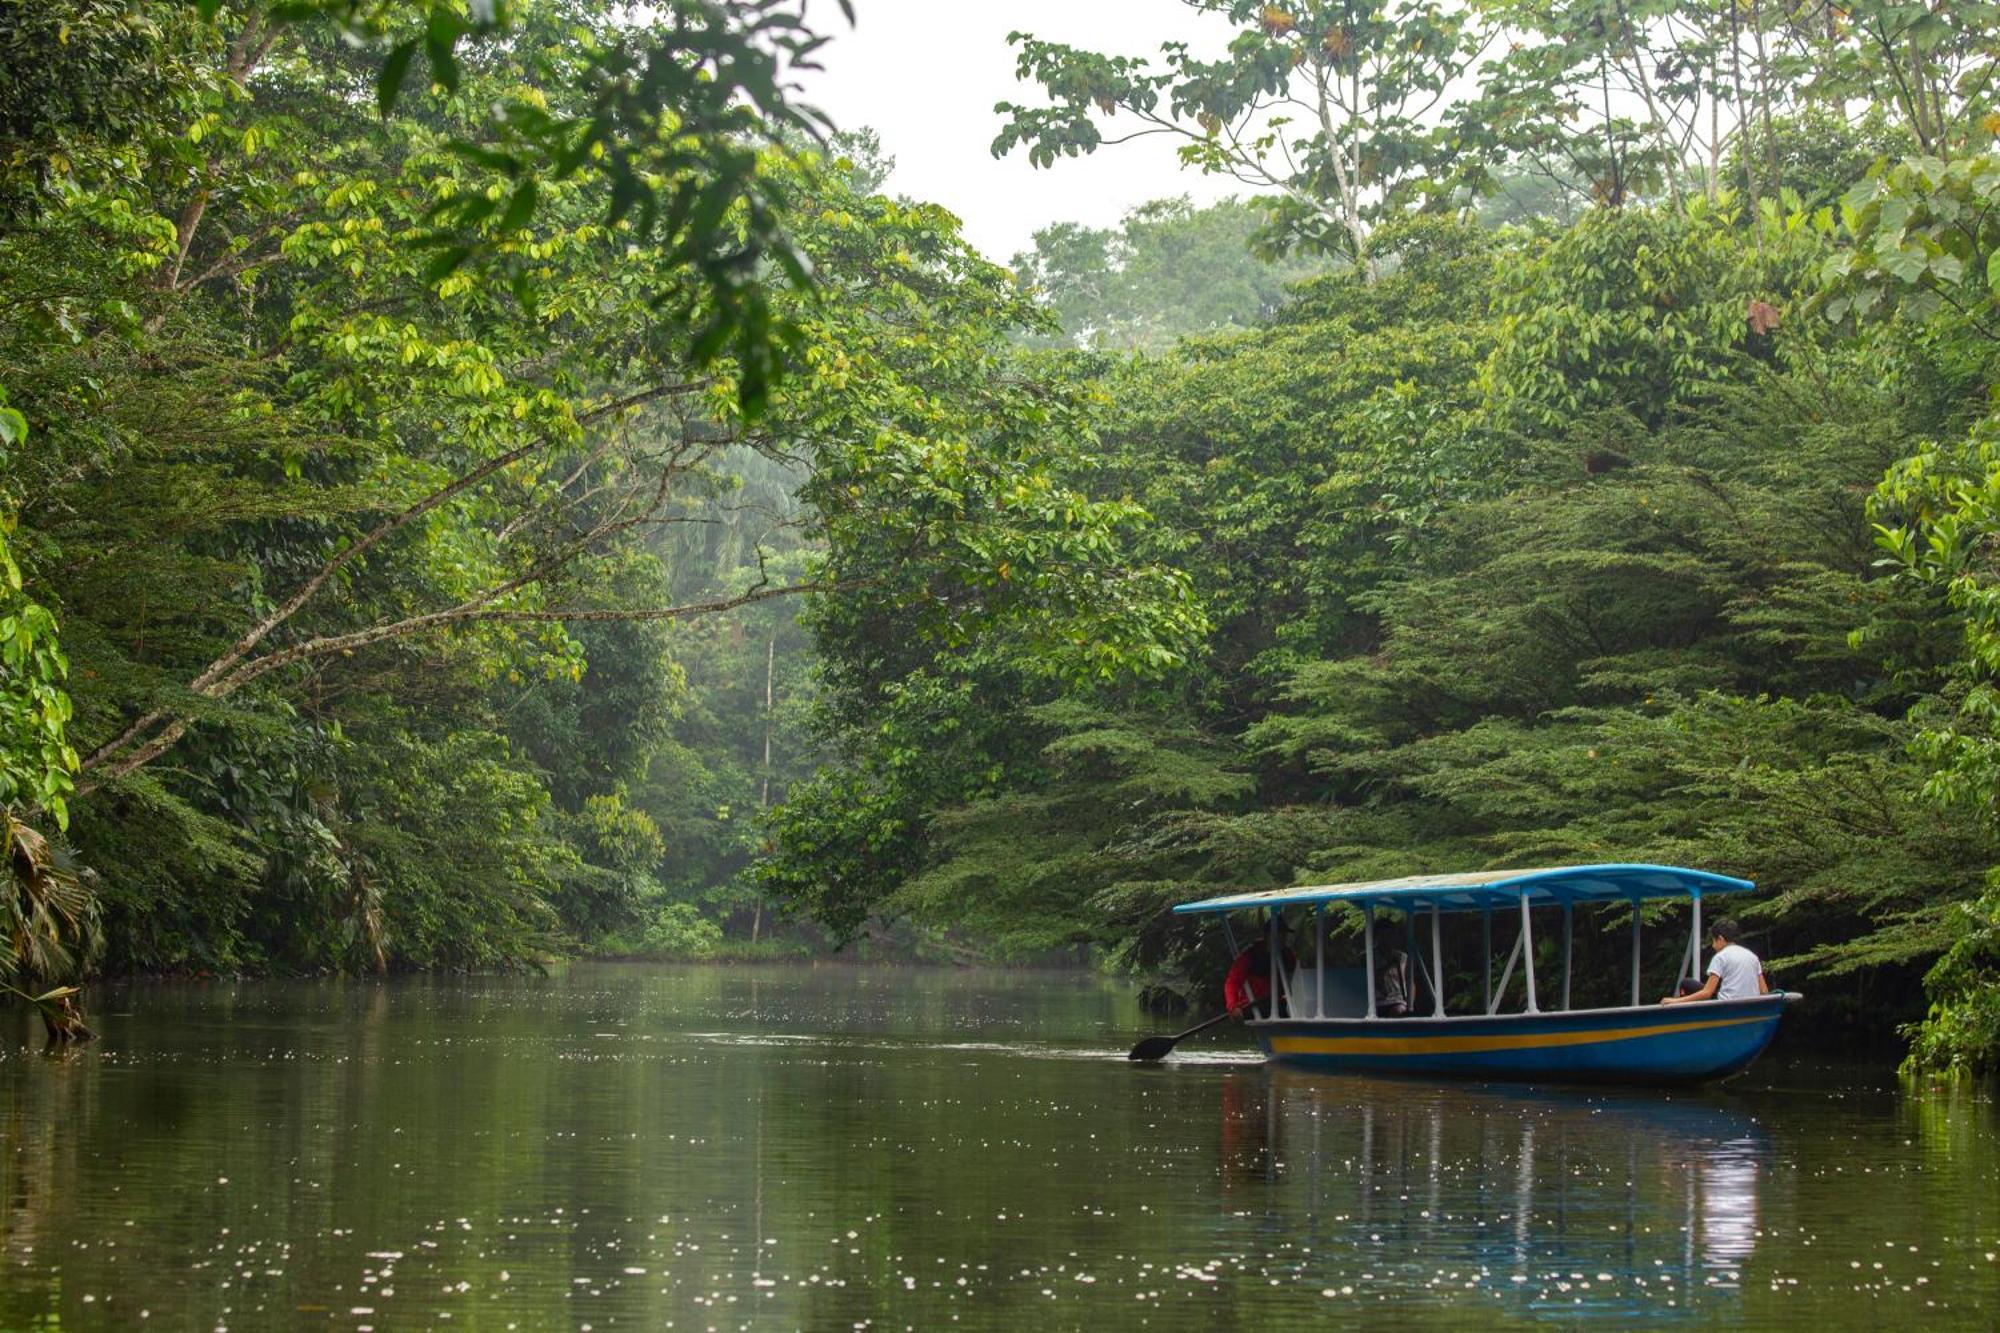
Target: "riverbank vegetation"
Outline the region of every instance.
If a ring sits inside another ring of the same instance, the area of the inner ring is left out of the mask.
[[[1753,945],[1844,1034],[1907,1029],[1918,1066],[1978,1069],[2000,1057],[2000,781],[1995,370],[2000,364],[2000,7],[1870,1],[1833,7],[1216,3],[1238,34],[1224,57],[1144,60],[1019,38],[1024,95],[993,147],[1048,163],[1105,149],[1107,118],[1179,138],[1189,166],[1245,182],[1239,202],[1153,204],[1115,231],[1056,225],[1007,271],[971,250],[943,209],[881,194],[886,164],[867,135],[828,138],[781,86],[812,40],[786,6],[685,2],[634,28],[598,5],[515,5],[488,30],[413,1],[343,40],[338,13],[64,0],[12,21],[0,188],[0,480],[8,512],[0,785],[8,810],[14,971],[481,968],[574,951],[692,955],[787,934],[826,947],[894,922],[952,950],[1021,957],[1078,949],[1206,987],[1219,960],[1163,908],[1220,889],[1556,861],[1663,860],[1754,877]],[[701,80],[634,82],[647,56],[755,86],[719,108]]]

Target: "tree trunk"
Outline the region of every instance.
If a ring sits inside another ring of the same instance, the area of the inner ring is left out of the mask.
[[[1770,65],[1761,13],[1761,0],[1752,0],[1751,15],[1758,60],[1758,86],[1759,114],[1763,130],[1767,173],[1766,178],[1772,194],[1776,195],[1780,187],[1779,180],[1781,171],[1771,108],[1770,77]]]
[[[775,651],[776,636],[774,631],[767,640],[766,690],[763,745],[763,767],[759,805],[760,814],[768,809],[771,780]],[[760,892],[755,900],[751,940],[753,944],[759,940],[764,903]]]
[[[1637,46],[1635,32],[1624,3],[1620,0],[1617,12],[1624,55],[1630,59],[1635,81],[1641,94],[1657,140],[1663,144],[1662,164],[1674,208],[1678,211],[1682,204],[1680,177],[1679,146],[1670,127],[1653,94],[1652,81],[1646,70],[1646,59]]]
[[[37,1004],[45,1027],[47,1044],[52,1047],[91,1041],[97,1035],[87,1025],[81,1011],[67,995],[56,1000]]]
[[[1739,8],[1732,2],[1730,12],[1732,79],[1735,97],[1736,127],[1735,131],[1736,141],[1742,154],[1749,214],[1754,217],[1758,214],[1759,194],[1753,145],[1749,142],[1747,133],[1750,122],[1750,112],[1746,105],[1741,69],[1741,43]],[[1761,248],[1761,232],[1758,232],[1759,242]]]
[[[1710,128],[1708,150],[1709,163],[1706,194],[1711,203],[1716,202],[1721,187],[1723,146],[1720,112],[1720,98],[1712,92],[1709,101]],[[1719,86],[1721,75],[1719,65],[1712,63],[1710,70],[1710,84],[1712,90]]]

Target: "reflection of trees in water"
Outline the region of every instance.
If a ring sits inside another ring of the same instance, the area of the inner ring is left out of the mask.
[[[1712,1102],[1659,1095],[1518,1094],[1258,1072],[1226,1079],[1223,1092],[1222,1168],[1226,1193],[1263,1180],[1273,1216],[1304,1217],[1315,1254],[1367,1259],[1375,1274],[1401,1272],[1412,1285],[1485,1286],[1518,1314],[1568,1317],[1583,1314],[1653,1319],[1714,1315],[1714,1291],[1735,1289],[1759,1237],[1759,1194],[1770,1145],[1755,1120]]]
[[[1246,1183],[1276,1181],[1280,1166],[1272,1151],[1278,1111],[1277,1099],[1269,1095],[1262,1070],[1225,1075],[1221,1093],[1221,1176],[1225,1198]]]
[[[86,1051],[63,1047],[41,1055],[25,1040],[0,1060],[37,1062],[34,1077],[0,1078],[0,1259],[9,1271],[6,1282],[0,1282],[0,1328],[22,1328],[60,1319],[62,1280],[58,1270],[38,1279],[84,1201],[76,1141],[92,1120],[96,1086],[84,1066]]]

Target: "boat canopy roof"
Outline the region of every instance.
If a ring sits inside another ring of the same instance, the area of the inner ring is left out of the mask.
[[[1339,902],[1409,911],[1436,910],[1454,912],[1515,905],[1524,900],[1533,905],[1633,901],[1663,898],[1692,898],[1754,889],[1752,881],[1686,868],[1647,864],[1606,864],[1413,876],[1396,879],[1293,888],[1221,896],[1176,906],[1176,913],[1199,913]]]

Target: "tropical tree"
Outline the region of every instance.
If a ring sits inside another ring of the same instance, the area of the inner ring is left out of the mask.
[[[1062,222],[1034,233],[1034,250],[1013,256],[1012,266],[1023,283],[1034,290],[1060,326],[1060,333],[1028,338],[1030,345],[1081,346],[1103,350],[1162,350],[1183,336],[1255,327],[1282,307],[1286,286],[1325,270],[1325,261],[1307,257],[1266,257],[1253,251],[1253,239],[1267,217],[1263,209],[1232,199],[1197,209],[1184,197],[1154,201],[1131,209],[1115,231]]]
[[[1426,0],[1310,0],[1284,5],[1238,0],[1183,0],[1193,9],[1227,18],[1236,31],[1223,58],[1202,61],[1183,43],[1164,44],[1157,59],[1092,52],[1015,32],[1019,78],[1039,84],[1049,105],[999,104],[1008,121],[992,146],[996,156],[1024,147],[1037,167],[1139,137],[1159,135],[1179,141],[1182,161],[1210,174],[1226,175],[1260,193],[1274,210],[1267,237],[1276,249],[1298,245],[1360,259],[1377,217],[1425,198],[1443,176],[1450,149],[1436,116],[1483,45],[1471,11]],[[1122,134],[1108,123],[1123,113],[1136,127]]]
[[[1639,199],[1681,200],[1727,188],[1741,192],[1753,211],[1788,185],[1797,165],[1795,127],[1803,121],[1821,127],[1812,153],[1851,138],[1853,121],[1874,122],[1874,137],[1907,142],[1922,153],[1951,157],[1992,142],[1994,94],[1990,62],[2000,11],[1988,3],[1942,6],[1894,0],[1856,4],[1669,3],[1638,0],[1500,0],[1481,8],[1506,38],[1497,55],[1479,68],[1479,90],[1455,108],[1451,122],[1470,180],[1488,181],[1494,160],[1506,160],[1555,188],[1614,207]]]

